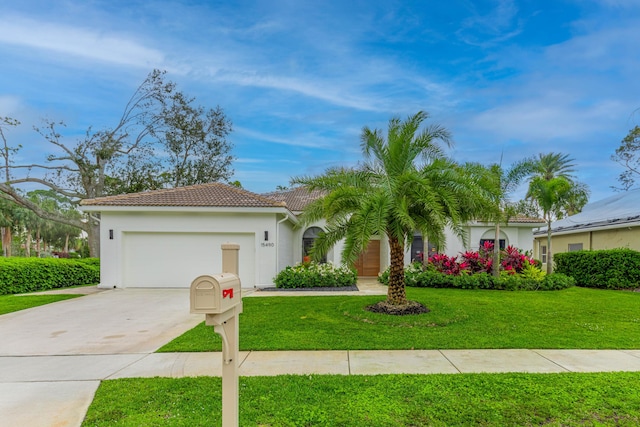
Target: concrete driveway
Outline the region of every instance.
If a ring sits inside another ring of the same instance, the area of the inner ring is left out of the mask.
[[[170,340],[193,327],[203,320],[203,316],[189,314],[189,289],[115,289],[0,316],[0,356],[70,355],[151,353]]]
[[[0,316],[0,411],[0,426],[80,426],[101,379],[128,366],[203,321],[203,315],[189,314],[189,289],[127,289],[122,290],[110,290]]]

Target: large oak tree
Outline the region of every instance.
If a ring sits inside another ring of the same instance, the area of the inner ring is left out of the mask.
[[[120,118],[114,126],[100,130],[88,129],[83,138],[70,142],[66,140],[60,130],[64,123],[48,121],[42,126],[35,129],[51,152],[41,162],[21,163],[16,161],[20,146],[11,146],[7,141],[7,129],[20,124],[12,118],[0,118],[0,135],[5,179],[0,184],[2,196],[33,211],[40,217],[80,228],[88,234],[91,256],[99,256],[99,219],[91,216],[87,219],[76,219],[43,209],[24,195],[21,185],[36,183],[76,202],[81,200],[110,195],[224,180],[228,180],[232,174],[231,144],[226,139],[231,130],[231,123],[220,107],[209,109],[194,104],[194,99],[177,90],[175,84],[166,80],[164,72],[154,69],[142,83],[127,102]]]

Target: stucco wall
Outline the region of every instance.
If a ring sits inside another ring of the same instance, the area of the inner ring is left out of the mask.
[[[483,224],[473,224],[475,225],[466,226],[465,229],[468,239],[468,244],[465,246],[462,240],[449,228],[445,229],[446,243],[446,247],[443,252],[450,256],[455,256],[467,250],[478,250],[481,239],[495,239],[495,227]],[[524,251],[533,251],[534,241],[531,225],[527,224],[517,224],[519,225],[500,226],[500,239],[504,239],[507,246],[512,245]]]
[[[295,234],[294,225],[289,220],[281,221],[285,218],[277,218],[276,225],[278,232],[277,253],[278,251],[278,264],[276,273],[288,266],[295,264],[294,261],[294,254],[292,242]]]
[[[582,243],[584,250],[596,250],[622,248],[627,248],[640,251],[640,227],[632,226],[600,230],[588,231],[581,231],[573,233],[552,235],[552,253],[558,253],[567,252],[570,244],[577,244]],[[535,236],[535,247],[534,256],[540,260],[540,246],[547,246],[547,235]]]
[[[158,212],[103,212],[101,216],[101,287],[121,286],[122,276],[123,232],[209,233],[255,233],[255,247],[251,249],[255,252],[254,284],[257,286],[272,285],[272,280],[276,273],[276,214],[270,213],[236,213]],[[264,241],[264,235],[265,230],[269,232],[269,241]],[[109,239],[109,230],[113,230],[113,239]],[[153,264],[148,266],[153,269]]]
[[[640,251],[640,227],[625,227],[615,229],[593,232],[592,237],[592,241],[593,249],[603,249],[626,248]]]

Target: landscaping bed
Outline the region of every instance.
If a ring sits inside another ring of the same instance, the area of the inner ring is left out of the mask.
[[[305,287],[285,288],[272,287],[260,288],[257,290],[260,292],[275,292],[273,291],[282,292],[300,292],[311,291],[318,292],[316,291],[325,292],[337,291],[344,292],[358,292],[359,290],[356,284],[351,286],[342,286],[338,287],[334,286]]]

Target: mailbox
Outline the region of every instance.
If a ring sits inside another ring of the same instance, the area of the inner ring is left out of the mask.
[[[190,313],[211,314],[220,314],[228,311],[242,302],[241,293],[241,286],[239,278],[235,274],[227,273],[215,275],[203,275],[198,277],[191,283],[190,292]]]

